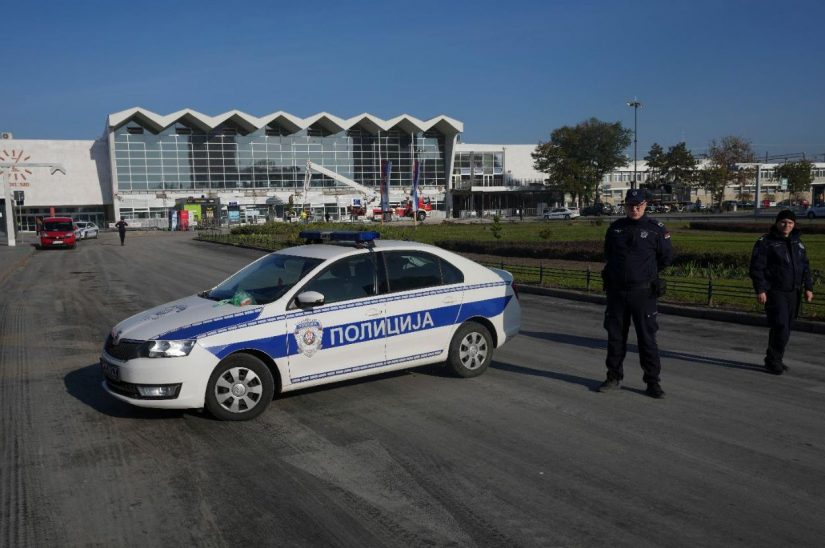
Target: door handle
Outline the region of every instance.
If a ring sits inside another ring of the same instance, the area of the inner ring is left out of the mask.
[[[449,304],[451,304],[457,302],[457,300],[455,297],[451,296],[448,296],[443,298],[443,302]]]
[[[369,317],[375,317],[380,315],[381,314],[381,310],[380,309],[376,309],[372,308],[374,309],[368,309],[365,314]]]

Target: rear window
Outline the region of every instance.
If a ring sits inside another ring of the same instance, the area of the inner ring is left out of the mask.
[[[73,223],[69,221],[46,221],[44,224],[44,230],[49,231],[74,231]]]

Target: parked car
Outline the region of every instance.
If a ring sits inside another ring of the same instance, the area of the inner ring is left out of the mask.
[[[258,259],[213,288],[137,314],[116,324],[107,337],[100,360],[104,390],[114,397],[140,407],[173,408],[206,408],[216,419],[245,420],[259,415],[273,401],[273,394],[439,362],[461,378],[481,375],[491,363],[494,350],[518,334],[522,315],[510,272],[487,267],[438,247],[414,242],[380,240],[377,232],[300,232],[308,245],[286,248]]]
[[[581,210],[581,216],[592,216],[609,215],[613,214],[613,207],[609,204],[599,202],[592,205],[586,207]]]
[[[810,219],[819,218],[825,218],[825,204],[816,205],[810,206],[801,213],[801,214]]]
[[[545,210],[543,217],[545,219],[571,219],[579,217],[580,215],[578,208],[557,207],[549,210]]]
[[[99,227],[95,223],[88,221],[75,221],[75,232],[77,239],[98,238],[99,231]]]
[[[39,235],[40,247],[42,249],[52,247],[62,247],[75,248],[77,241],[73,220],[68,217],[50,217],[44,219]]]

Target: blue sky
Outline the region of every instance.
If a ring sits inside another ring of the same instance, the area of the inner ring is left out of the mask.
[[[200,0],[84,1],[1,0],[3,69],[0,78],[0,129],[23,139],[92,139],[102,134],[107,114],[139,105],[164,115],[188,107],[212,116],[235,108],[258,117],[281,109],[303,118],[322,111],[347,118],[367,111],[385,119],[405,113],[424,119],[444,113],[466,124],[462,140],[469,143],[534,143],[548,140],[552,129],[594,117],[633,128],[633,111],[625,103],[636,96],[643,104],[638,113],[639,158],[655,141],[666,148],[684,140],[694,152],[703,152],[711,139],[734,134],[750,139],[759,155],[803,153],[825,160],[825,2],[808,0],[778,2],[733,0],[671,2],[664,0],[429,1],[402,2],[342,1],[285,2]]]

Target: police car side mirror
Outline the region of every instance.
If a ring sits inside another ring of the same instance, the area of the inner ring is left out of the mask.
[[[307,308],[315,306],[323,305],[325,300],[324,295],[316,291],[306,291],[298,294],[295,300],[296,304],[299,308]]]

